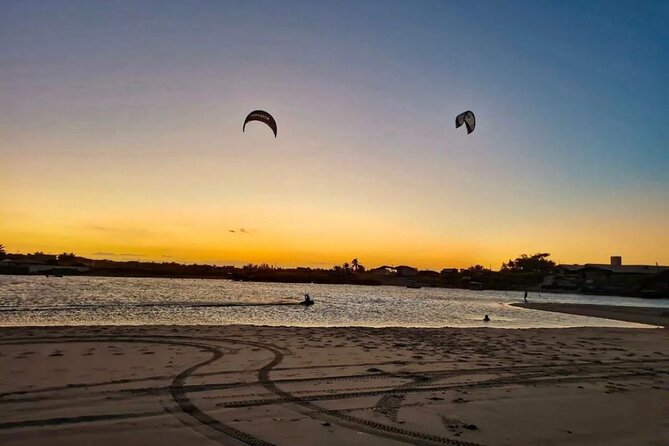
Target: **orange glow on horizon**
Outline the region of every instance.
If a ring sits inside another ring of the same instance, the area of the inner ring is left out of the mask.
[[[598,215],[545,222],[538,229],[536,221],[512,221],[507,225],[479,224],[461,222],[462,228],[452,222],[443,225],[421,224],[397,213],[386,218],[377,210],[344,210],[292,205],[284,209],[275,203],[265,208],[249,206],[235,215],[232,209],[192,208],[175,215],[159,209],[134,212],[124,218],[118,213],[103,214],[100,218],[94,210],[81,211],[77,216],[60,206],[46,206],[41,213],[35,210],[3,211],[0,226],[1,241],[10,252],[74,252],[85,257],[143,261],[228,264],[265,263],[280,266],[330,267],[357,258],[366,266],[407,264],[421,268],[466,267],[477,263],[497,270],[504,261],[523,253],[551,252],[553,260],[568,263],[606,262],[609,255],[622,254],[625,263],[668,264],[669,258],[655,257],[658,252],[668,253],[662,225],[645,223],[642,239],[629,221],[608,227],[597,228]],[[573,231],[574,220],[580,220],[581,230]],[[479,215],[478,220],[488,222],[489,216]],[[257,212],[261,217],[251,217]]]

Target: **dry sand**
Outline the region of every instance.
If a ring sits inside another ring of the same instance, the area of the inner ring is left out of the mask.
[[[600,305],[584,304],[550,303],[527,302],[529,303],[515,303],[511,305],[523,308],[548,311],[571,314],[609,319],[646,324],[668,328],[669,326],[669,309],[658,307],[641,307]]]
[[[617,329],[593,328],[512,330],[490,329],[456,329],[282,328],[243,326],[202,327],[102,327],[0,328],[0,444],[5,445],[254,445],[396,445],[405,444],[486,445],[669,445],[669,331],[664,329]]]

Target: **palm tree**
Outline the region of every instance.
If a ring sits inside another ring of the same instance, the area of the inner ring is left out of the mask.
[[[356,258],[352,260],[351,265],[351,269],[355,272],[357,272],[359,267],[359,263],[357,258]]]
[[[6,251],[4,245],[0,244],[0,258],[4,258],[6,254]]]

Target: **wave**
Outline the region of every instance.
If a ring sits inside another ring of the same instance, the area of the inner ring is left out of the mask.
[[[33,312],[45,312],[83,310],[92,310],[116,308],[122,309],[127,308],[208,308],[231,307],[251,307],[274,306],[297,306],[301,303],[293,301],[289,302],[283,301],[281,302],[258,302],[254,303],[242,302],[228,302],[224,303],[216,302],[160,302],[138,303],[119,303],[97,304],[76,304],[49,306],[34,306],[26,307],[0,306],[0,313]]]

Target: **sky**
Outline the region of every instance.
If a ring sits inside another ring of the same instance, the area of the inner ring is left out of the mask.
[[[64,1],[0,0],[0,241],[10,252],[75,252],[88,257],[229,264],[261,263],[327,267],[357,258],[366,266],[408,264],[424,268],[465,267],[476,263],[494,268],[522,253],[547,252],[561,263],[607,262],[610,255],[621,255],[625,264],[669,264],[669,6],[666,1],[415,1]],[[268,110],[277,119],[278,137],[260,123],[250,123],[242,134],[243,118],[254,109]],[[467,109],[475,112],[478,124],[473,135],[454,127],[454,116]]]

